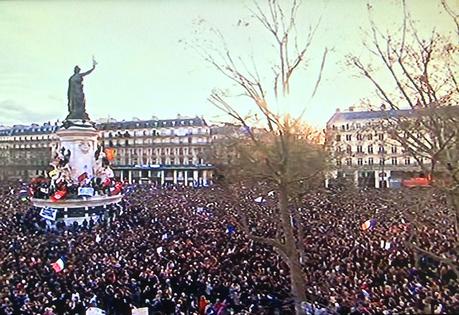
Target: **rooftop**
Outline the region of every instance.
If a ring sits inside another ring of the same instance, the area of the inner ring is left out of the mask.
[[[115,121],[99,123],[96,125],[98,129],[102,130],[121,129],[154,128],[175,127],[188,127],[192,126],[203,127],[208,125],[202,117],[189,118],[179,117],[174,119],[169,119],[161,120],[163,119],[142,120],[120,121]],[[36,124],[26,125],[15,125],[11,127],[0,128],[0,136],[32,135],[54,133],[60,128],[60,125],[57,121],[55,124],[47,123],[40,125]]]
[[[197,117],[193,118],[180,118],[170,119],[160,120],[162,119],[142,120],[120,121],[104,123],[97,124],[97,128],[102,130],[119,129],[151,128],[174,127],[202,126],[207,126],[206,121],[202,118]]]
[[[332,124],[338,121],[365,120],[373,120],[385,118],[397,117],[404,116],[408,116],[412,114],[413,110],[411,109],[403,109],[399,110],[363,111],[355,111],[341,112],[337,111],[330,119],[327,123],[327,126]]]

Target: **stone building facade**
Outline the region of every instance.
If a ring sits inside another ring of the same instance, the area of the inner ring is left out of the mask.
[[[424,176],[418,163],[397,141],[392,138],[390,130],[385,123],[387,115],[404,116],[410,115],[410,110],[370,111],[355,111],[351,108],[345,112],[337,111],[328,122],[326,127],[328,143],[335,169],[331,173],[330,180],[332,181],[338,178],[346,178],[361,187],[372,187],[376,188],[387,187],[399,187],[403,179],[414,177]],[[431,163],[427,159],[422,164]]]
[[[205,152],[211,142],[211,130],[203,118],[184,118],[179,116],[175,119],[155,120],[110,121],[97,124],[99,135],[99,144],[105,148],[114,151],[112,164],[115,174],[123,180],[131,182],[151,181],[161,184],[170,183],[188,185],[211,185],[213,166],[205,160]],[[48,123],[43,125],[17,126],[0,130],[0,180],[17,179],[27,180],[38,175],[43,175],[50,168],[49,164],[55,148],[57,139],[55,133],[59,127],[58,123],[52,124]]]

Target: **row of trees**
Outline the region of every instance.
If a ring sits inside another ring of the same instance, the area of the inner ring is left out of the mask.
[[[315,77],[301,77],[314,41],[318,25],[311,26],[305,35],[297,26],[297,13],[301,4],[294,0],[286,7],[286,1],[268,0],[262,5],[255,2],[250,13],[271,37],[275,60],[273,65],[257,65],[253,56],[249,56],[247,64],[242,56],[233,56],[233,52],[224,41],[224,37],[217,32],[222,44],[219,49],[198,49],[206,61],[231,82],[246,99],[241,107],[222,89],[214,89],[208,100],[234,120],[235,130],[219,143],[219,155],[215,156],[216,164],[221,166],[222,182],[227,185],[254,185],[260,182],[268,183],[277,194],[278,206],[274,213],[265,214],[263,218],[272,228],[273,233],[258,233],[250,228],[252,219],[243,213],[236,214],[236,220],[252,240],[271,246],[283,259],[290,269],[291,291],[297,314],[304,314],[300,303],[306,300],[305,277],[301,264],[301,257],[304,252],[303,231],[301,224],[292,224],[298,214],[301,196],[319,187],[330,168],[324,143],[325,135],[304,124],[305,107],[296,118],[276,108],[292,91],[292,80],[306,80],[313,83],[310,96],[314,96],[320,84],[328,53],[327,49],[322,50],[320,66]],[[400,34],[383,33],[372,19],[372,8],[368,7],[370,20],[370,36],[362,43],[375,59],[368,62],[355,55],[346,56],[349,66],[374,85],[377,94],[389,113],[400,108],[412,108],[412,113],[408,118],[388,114],[384,122],[392,131],[392,136],[417,160],[425,172],[434,175],[434,185],[449,196],[451,213],[445,214],[455,218],[455,230],[458,231],[459,208],[459,114],[457,110],[459,88],[457,83],[459,26],[457,13],[444,0],[440,3],[458,28],[455,32],[456,37],[446,36],[434,30],[427,38],[419,33],[406,5],[402,0],[403,19]],[[405,209],[413,224],[420,229],[427,224],[426,213],[419,207],[413,207],[413,199],[387,201],[398,202],[400,209]],[[439,257],[434,251],[420,247],[414,234],[409,243],[415,251],[456,267],[452,257]],[[268,79],[256,69],[272,69],[272,76]],[[383,71],[387,72],[394,84],[387,84],[387,78]],[[252,104],[250,113],[243,107],[247,104]],[[421,158],[426,158],[432,162],[428,164],[422,163]]]

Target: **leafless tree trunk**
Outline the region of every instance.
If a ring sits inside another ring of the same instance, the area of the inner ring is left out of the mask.
[[[226,178],[234,181],[263,182],[269,183],[277,193],[277,208],[270,214],[262,214],[264,220],[269,220],[275,228],[271,236],[259,235],[250,229],[250,224],[257,224],[243,213],[238,214],[241,225],[249,238],[257,242],[271,246],[282,258],[290,269],[291,292],[295,302],[295,314],[304,314],[301,304],[306,298],[305,277],[300,258],[305,249],[298,229],[299,221],[293,224],[297,209],[294,202],[296,194],[304,192],[306,185],[301,184],[308,180],[321,183],[327,165],[323,147],[320,143],[320,133],[305,126],[301,119],[304,112],[298,117],[292,118],[288,114],[276,113],[269,104],[274,100],[278,101],[290,93],[291,81],[303,65],[319,23],[310,28],[302,45],[297,35],[296,15],[300,6],[296,0],[291,1],[289,9],[284,9],[282,1],[268,0],[265,7],[256,2],[251,12],[255,18],[272,36],[277,57],[276,63],[262,69],[271,68],[273,75],[267,84],[262,78],[252,55],[252,69],[250,71],[241,57],[235,57],[224,41],[223,35],[216,31],[217,36],[223,41],[219,52],[213,54],[199,45],[197,49],[207,61],[239,88],[242,95],[248,97],[254,106],[256,113],[251,115],[244,115],[245,109],[233,105],[224,91],[215,89],[208,100],[233,119],[243,130],[231,143],[228,147],[236,151],[234,162],[226,168]],[[319,72],[310,97],[314,96],[320,83],[327,55],[327,48],[322,55]],[[272,85],[271,89],[264,88]]]

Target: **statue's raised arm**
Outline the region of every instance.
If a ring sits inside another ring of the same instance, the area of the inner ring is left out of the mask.
[[[89,74],[95,69],[95,65],[93,65],[93,67],[89,70],[81,74],[83,76],[85,76]]]
[[[85,72],[81,73],[80,71],[81,69],[76,65],[74,69],[74,74],[69,78],[68,95],[68,106],[69,114],[66,119],[69,120],[83,120],[88,121],[90,120],[89,116],[86,112],[85,96],[83,90],[83,77],[89,74],[94,70],[97,63],[93,58],[93,67],[89,70]]]

